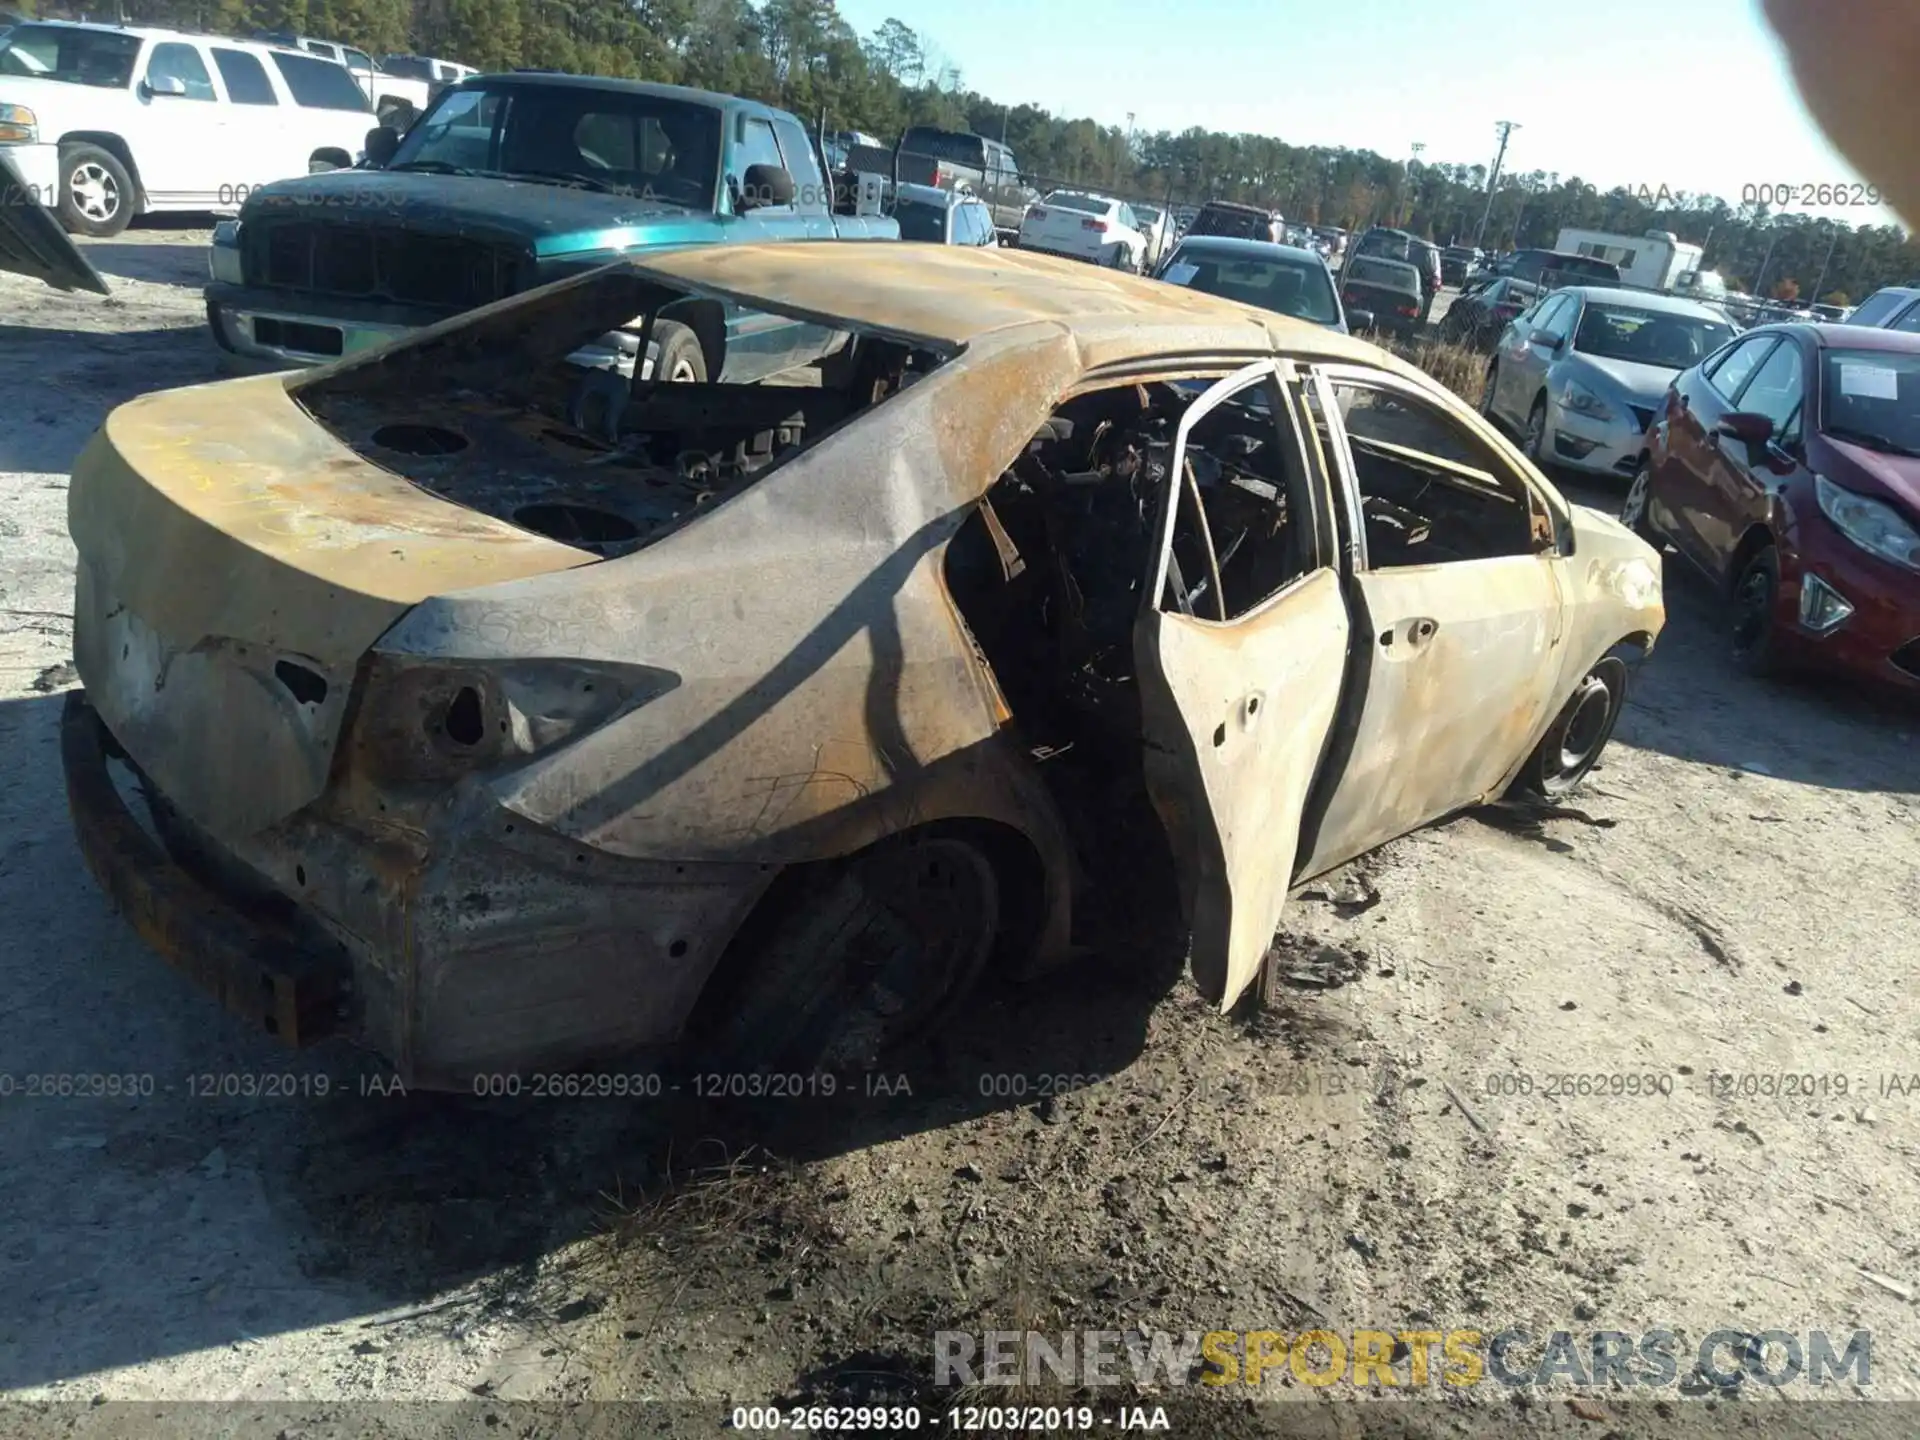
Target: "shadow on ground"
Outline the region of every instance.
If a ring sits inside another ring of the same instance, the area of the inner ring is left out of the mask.
[[[840,1077],[831,1096],[815,1081],[785,1100],[707,1102],[692,1076],[664,1077],[652,1098],[530,1101],[397,1093],[376,1060],[336,1045],[293,1054],[247,1029],[164,965],[108,907],[84,870],[68,829],[57,757],[59,695],[0,702],[0,744],[23,763],[0,794],[0,901],[11,918],[0,959],[0,981],[17,1000],[0,1018],[6,1073],[107,1077],[118,1095],[24,1096],[0,1101],[0,1169],[15,1178],[13,1202],[0,1217],[0,1391],[427,1302],[453,1288],[512,1289],[557,1247],[605,1228],[611,1192],[632,1199],[679,1185],[718,1156],[768,1152],[797,1162],[830,1156],[1070,1093],[1073,1077],[1125,1071],[1145,1048],[1148,1018],[1183,968],[1172,951],[1124,970],[1091,965],[993,996],[924,1051],[873,1077]]]
[[[85,244],[81,252],[103,276],[196,288],[204,286],[209,279],[205,244],[183,243],[129,243],[122,239],[113,242]]]
[[[217,347],[204,327],[160,327],[125,332],[0,324],[0,381],[18,399],[0,427],[0,471],[67,472],[79,447],[114,407],[153,390],[221,379]],[[31,354],[31,373],[15,371],[5,363],[10,356],[20,363]]]

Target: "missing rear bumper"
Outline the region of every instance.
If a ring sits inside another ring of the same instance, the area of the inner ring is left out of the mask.
[[[81,690],[68,695],[61,723],[61,749],[70,811],[81,854],[94,878],[142,938],[170,964],[220,1000],[226,1008],[289,1046],[303,1046],[337,1032],[348,1009],[350,971],[344,957],[324,956],[290,932],[240,910],[188,873],[133,817],[107,769],[112,737]]]

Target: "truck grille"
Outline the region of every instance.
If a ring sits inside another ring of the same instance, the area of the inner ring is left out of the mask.
[[[461,310],[483,305],[518,291],[526,262],[522,252],[510,245],[413,232],[396,227],[298,220],[251,222],[243,232],[243,274],[250,284],[344,297]]]

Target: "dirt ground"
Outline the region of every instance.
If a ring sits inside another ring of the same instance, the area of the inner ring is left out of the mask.
[[[238,1401],[273,1434],[543,1433],[597,1412],[514,1410],[537,1401],[649,1400],[648,1430],[707,1434],[737,1405],[774,1400],[948,1404],[930,1385],[934,1330],[1570,1329],[1872,1332],[1871,1400],[1920,1398],[1920,1092],[1920,938],[1919,717],[1825,685],[1749,682],[1722,659],[1713,598],[1669,564],[1669,630],[1643,671],[1609,757],[1569,815],[1460,817],[1395,843],[1300,897],[1280,939],[1289,981],[1265,1013],[1223,1018],[1201,1006],[1171,952],[1089,967],[996,996],[904,1076],[911,1092],[715,1107],[690,1097],[534,1104],[374,1094],[378,1065],[343,1049],[288,1055],[242,1028],[151,956],[98,895],[70,841],[57,762],[58,695],[71,684],[66,470],[110,407],[149,389],[215,378],[199,302],[205,233],[142,229],[89,248],[116,298],[65,296],[0,275],[0,914],[0,1085],[0,1364],[1,1424],[65,1434],[204,1433],[204,1413],[122,1402]],[[1452,1433],[1512,1419],[1601,1437],[1733,1424],[1765,1400],[1695,1381],[1663,1392],[1521,1399],[1493,1384],[1391,1418],[1410,1433]],[[1312,1390],[1281,1373],[1258,1392],[1159,1394],[1181,1435],[1297,1431],[1311,1418],[1353,1435],[1352,1386]],[[153,1077],[153,1094],[132,1100],[24,1099],[21,1076],[96,1072]],[[208,1099],[204,1076],[274,1073],[327,1078],[328,1099]],[[1855,1405],[1808,1433],[1912,1433],[1903,1408]],[[1811,1096],[1767,1097],[1715,1076],[1824,1076]],[[1610,1094],[1621,1074],[1658,1078],[1649,1095]],[[1565,1074],[1602,1077],[1548,1096]]]

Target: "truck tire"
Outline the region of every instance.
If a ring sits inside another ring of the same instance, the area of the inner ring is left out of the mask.
[[[110,151],[90,144],[76,143],[60,147],[58,216],[67,232],[99,238],[115,236],[126,229],[136,209],[136,189],[122,162]]]
[[[652,378],[675,383],[705,383],[709,378],[705,354],[698,337],[692,329],[679,322],[663,320],[655,322],[654,341],[658,351]]]

